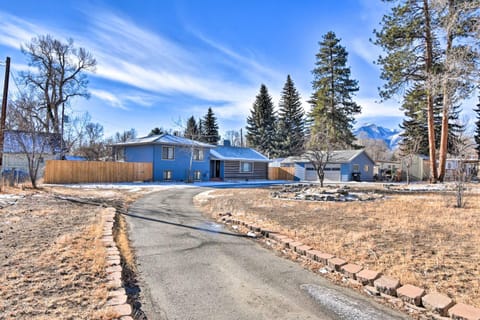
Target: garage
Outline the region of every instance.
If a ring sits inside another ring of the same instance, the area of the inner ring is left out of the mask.
[[[341,169],[340,171],[341,165],[339,164],[328,164],[325,169],[324,172],[325,176],[325,180],[336,181],[340,181],[341,173]],[[318,176],[316,171],[312,164],[307,163],[305,166],[306,171],[305,176],[305,180],[308,181],[318,181]]]

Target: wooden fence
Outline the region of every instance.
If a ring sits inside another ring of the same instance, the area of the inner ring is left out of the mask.
[[[269,180],[291,180],[293,181],[295,177],[295,168],[293,167],[269,167],[268,172],[268,176]]]
[[[112,162],[88,161],[47,160],[44,177],[44,183],[94,183],[117,182],[151,181],[153,177],[153,168],[152,163],[126,162]]]

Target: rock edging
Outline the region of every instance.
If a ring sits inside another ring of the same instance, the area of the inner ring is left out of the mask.
[[[246,229],[245,233],[252,237],[252,233],[256,237],[264,237],[270,241],[272,241],[284,249],[295,253],[314,263],[317,263],[325,267],[321,270],[328,270],[330,272],[339,274],[355,284],[363,286],[363,291],[370,295],[382,297],[394,305],[398,305],[398,302],[403,303],[408,309],[417,311],[435,318],[440,317],[446,317],[457,320],[480,320],[480,308],[460,303],[455,303],[454,300],[445,295],[434,292],[429,293],[424,289],[408,284],[401,284],[399,280],[385,275],[378,271],[365,269],[360,265],[348,261],[334,255],[313,249],[304,244],[279,233],[264,229],[256,223],[239,220],[238,218],[232,218],[230,213],[220,215],[219,222],[229,225],[237,232],[241,232],[239,227],[243,227]]]
[[[122,281],[122,269],[119,249],[118,248],[113,237],[113,231],[116,213],[116,209],[111,207],[105,208],[102,214],[104,222],[102,240],[106,250],[106,268],[109,292],[106,304],[108,314],[114,314],[116,319],[125,320],[133,320],[132,316],[132,309],[131,305],[127,303],[127,296]]]

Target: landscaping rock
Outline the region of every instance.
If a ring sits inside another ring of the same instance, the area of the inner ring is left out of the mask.
[[[360,271],[360,272],[356,274],[357,281],[358,281],[364,285],[368,285],[372,286],[374,285],[374,281],[380,277],[381,273],[376,271],[367,269],[364,269]]]
[[[437,313],[438,313],[443,316],[447,316],[447,312],[449,308],[451,308],[454,304],[453,300],[451,299],[447,296],[437,293],[430,293],[422,297],[422,303],[424,307]]]
[[[363,268],[362,266],[356,264],[348,263],[341,268],[342,272],[345,276],[354,280],[356,280],[356,274],[360,272]]]
[[[302,245],[300,246],[296,246],[295,248],[295,252],[299,253],[301,255],[306,255],[306,253],[307,251],[313,249],[310,246],[306,245]]]
[[[397,295],[397,290],[401,285],[399,280],[397,279],[385,276],[381,276],[381,277],[374,281],[374,285],[377,290],[382,293],[392,296],[396,297]]]
[[[480,320],[480,309],[472,306],[461,303],[458,303],[449,309],[448,312],[449,316],[454,319],[459,320]]]
[[[326,266],[327,264],[328,266],[328,260],[334,258],[334,255],[326,253],[322,253],[320,252],[315,255],[318,262],[319,262]]]
[[[340,272],[342,266],[346,265],[347,263],[347,261],[340,258],[334,258],[336,257],[329,259],[328,258],[327,265],[330,270]]]
[[[422,298],[425,294],[426,293],[424,289],[411,285],[407,284],[397,289],[397,296],[403,300],[403,301],[411,304],[417,306],[421,306],[422,304]]]

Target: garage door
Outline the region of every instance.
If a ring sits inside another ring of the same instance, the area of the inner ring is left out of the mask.
[[[340,181],[341,174],[340,169],[340,164],[331,164],[327,165],[324,171],[325,176],[325,180],[334,181]],[[318,181],[318,176],[316,171],[313,166],[314,165],[307,164],[306,167],[305,180],[308,181]]]
[[[316,171],[313,165],[307,164],[306,163],[305,172],[305,180],[308,181],[318,181],[318,176]]]

